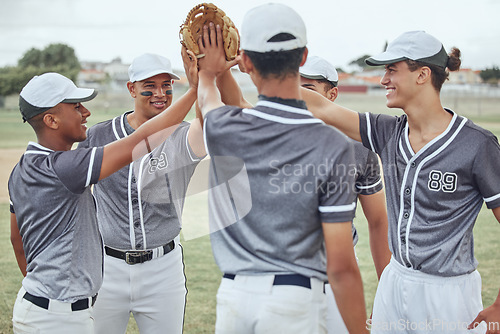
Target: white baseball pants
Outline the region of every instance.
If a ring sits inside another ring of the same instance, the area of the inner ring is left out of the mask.
[[[76,311],[71,311],[71,304],[53,300],[50,301],[48,310],[42,308],[23,298],[26,291],[22,286],[18,293],[13,312],[13,330],[14,334],[26,334],[30,333],[43,334],[65,334],[69,333],[76,334],[94,334],[94,321],[92,317],[92,307],[84,310]]]
[[[234,279],[223,278],[217,294],[217,305],[216,334],[266,334],[270,333],[277,334],[309,333],[314,334],[319,333],[326,334],[325,318],[326,314],[326,298],[324,292],[324,284],[319,280],[311,278],[311,288],[291,285],[273,285],[274,275],[261,275],[255,276],[237,275]]]
[[[103,284],[94,307],[94,313],[96,334],[125,334],[131,312],[134,317],[140,332],[146,334],[182,333],[184,320],[186,297],[187,292],[182,251],[182,247],[176,242],[175,248],[167,254],[155,259],[139,264],[129,265],[123,260],[105,255],[104,262],[104,279]]]
[[[485,333],[485,324],[483,323],[475,330],[467,330],[467,326],[473,321],[479,312],[483,309],[481,295],[481,275],[476,271],[469,274],[452,277],[442,277],[426,274],[419,271],[403,267],[393,257],[381,276],[374,302],[371,330],[371,334],[404,333],[454,333],[473,334]]]

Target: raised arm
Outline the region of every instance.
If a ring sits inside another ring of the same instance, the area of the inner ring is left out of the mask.
[[[224,104],[229,105],[238,106],[244,108],[251,108],[252,106],[243,96],[242,92],[231,71],[231,68],[219,75],[216,80],[217,86],[221,94],[221,97]]]
[[[205,56],[199,59],[199,76],[198,101],[203,117],[209,111],[224,105],[221,95],[216,84],[216,77],[227,70],[231,67],[236,64],[236,61],[226,62],[223,46],[222,32],[220,26],[215,27],[212,22],[209,29],[206,25],[204,28],[203,38],[200,38],[199,43],[200,50]]]
[[[206,155],[206,153],[203,136],[203,118],[197,101],[195,104],[196,118],[191,122],[188,135],[188,143],[194,153],[197,157],[202,157]],[[188,50],[183,46],[181,49],[181,54],[183,61],[184,68],[189,85],[189,87],[193,89],[197,92],[198,86],[198,78],[197,59],[193,52]]]
[[[324,97],[318,93],[308,89],[301,87],[301,94],[307,105],[309,111],[311,111],[315,117],[324,121],[325,123],[335,127],[354,140],[361,141],[359,122],[359,114],[356,112],[338,105]]]
[[[187,92],[173,104],[163,112],[143,124],[129,136],[109,144],[104,147],[104,153],[99,180],[105,178],[130,163],[138,157],[146,154],[161,143],[174,131],[176,126],[181,123],[191,108],[196,99],[196,90],[190,87]]]

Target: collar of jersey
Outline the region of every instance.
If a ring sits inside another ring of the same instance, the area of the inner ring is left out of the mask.
[[[271,97],[261,94],[258,95],[258,100],[261,101],[265,101],[274,102],[279,104],[286,105],[297,108],[304,109],[306,110],[307,108],[305,101],[296,99],[287,99],[279,97]]]
[[[275,109],[291,113],[296,114],[312,117],[313,117],[312,113],[307,110],[308,109],[299,108],[292,106],[267,100],[260,100],[256,103],[255,107],[266,107]]]
[[[49,153],[54,152],[54,151],[39,144],[31,141],[29,141],[28,145],[28,149],[25,153],[25,154],[29,152],[32,153]],[[38,149],[36,150],[30,149],[30,147],[34,148]]]

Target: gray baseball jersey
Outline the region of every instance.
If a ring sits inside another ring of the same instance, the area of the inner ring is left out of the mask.
[[[200,159],[192,151],[188,142],[189,123],[183,121],[164,142],[149,154],[137,159],[128,166],[123,168],[100,182],[94,188],[94,193],[98,206],[98,220],[105,245],[113,248],[125,250],[139,250],[156,248],[169,242],[179,235],[181,228],[181,217],[184,199],[189,181]],[[102,146],[131,134],[135,130],[127,123],[127,113],[110,120],[99,123],[87,130],[87,140],[80,143],[79,147],[89,147]]]
[[[89,186],[98,182],[103,154],[103,148],[97,148],[55,152],[36,143],[30,142],[25,152],[11,174],[8,184],[11,206],[11,212],[15,213],[27,262],[27,274],[23,281],[23,288],[33,295],[72,303],[77,300],[95,295],[102,285],[102,271],[103,247],[97,224],[95,203]]]
[[[330,223],[352,221],[355,208],[354,173],[354,155],[351,141],[338,131],[313,117],[302,101],[262,97],[252,110],[226,106],[207,112],[204,131],[206,139],[207,151],[211,157],[209,204],[209,217],[212,230],[211,241],[215,260],[223,273],[248,275],[296,273],[326,281],[326,257],[322,227],[322,222]]]
[[[371,195],[383,190],[383,185],[381,177],[379,160],[377,155],[372,151],[363,146],[360,142],[354,141],[353,142],[355,161],[355,187],[357,195]],[[353,245],[355,246],[359,239],[357,231],[353,223],[352,227],[353,239]]]
[[[441,276],[453,276],[473,272],[477,266],[477,261],[474,256],[472,229],[484,201],[489,209],[500,207],[500,174],[497,169],[500,164],[500,148],[497,138],[490,132],[482,128],[465,118],[447,110],[453,117],[447,129],[415,154],[409,142],[409,131],[406,115],[396,117],[372,114],[360,114],[360,131],[363,144],[380,155],[384,171],[389,221],[389,240],[390,248],[396,260],[403,265],[426,273]]]

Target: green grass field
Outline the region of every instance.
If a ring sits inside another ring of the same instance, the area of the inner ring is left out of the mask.
[[[183,242],[188,291],[188,296],[184,332],[188,334],[203,333],[213,333],[215,320],[215,294],[222,275],[213,261],[208,235],[193,239],[187,238]],[[16,294],[21,284],[22,276],[17,266],[9,237],[10,231],[8,202],[5,195],[6,191],[5,187],[0,192],[4,199],[0,201],[0,264],[2,269],[0,273],[0,333],[12,333],[11,316]],[[479,268],[483,281],[483,303],[489,306],[498,294],[500,269],[498,257],[500,245],[495,237],[500,234],[500,227],[490,211],[484,208],[479,216],[475,229],[475,244],[476,256],[479,261]],[[36,140],[29,125],[23,124],[17,111],[9,110],[0,110],[0,152],[5,155],[16,154],[26,146],[27,140]],[[479,109],[477,99],[450,99],[450,107],[500,136],[500,99],[485,99]],[[367,313],[371,312],[372,303],[377,284],[376,275],[369,249],[367,223],[359,209],[355,222],[361,239],[356,248],[364,285]],[[344,94],[338,102],[354,110],[360,111],[387,112],[383,96],[374,97],[352,94]],[[206,201],[203,196],[189,196],[186,200],[184,219],[185,228],[198,224],[207,224],[206,209]],[[88,125],[91,125],[119,114],[127,109],[103,109],[97,103],[92,106],[93,113]],[[0,167],[3,171],[0,175],[6,179],[14,162],[4,158]],[[131,319],[127,333],[138,333],[135,322]],[[11,159],[17,160],[17,155]]]

